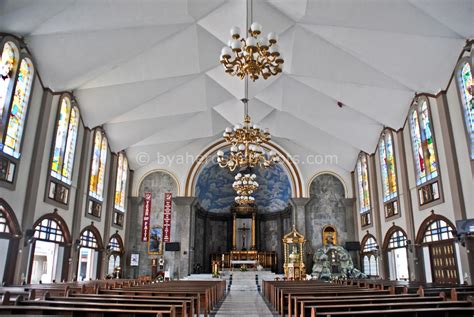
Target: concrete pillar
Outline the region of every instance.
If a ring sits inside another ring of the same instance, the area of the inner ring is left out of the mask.
[[[175,257],[175,276],[181,278],[191,274],[193,257],[192,250],[194,250],[194,204],[196,200],[196,197],[174,197],[173,200],[175,204],[175,210],[173,211],[176,215],[176,219],[180,219],[175,224],[174,240],[180,243],[180,252],[176,252]]]
[[[293,209],[293,214],[292,221],[298,231],[305,236],[306,236],[306,230],[305,225],[306,221],[305,217],[306,211],[306,206],[311,199],[312,198],[306,198],[300,197],[302,198],[291,198],[290,202],[291,202]]]

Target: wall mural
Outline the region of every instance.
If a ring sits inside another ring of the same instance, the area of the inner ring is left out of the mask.
[[[200,172],[197,179],[195,193],[201,206],[209,212],[221,213],[230,212],[230,207],[234,202],[235,193],[232,187],[234,178],[238,171],[230,172],[228,169],[219,167],[215,158],[205,163]],[[257,181],[260,185],[254,196],[256,200],[259,210],[263,212],[270,212],[281,211],[287,207],[292,194],[290,179],[287,171],[282,163],[267,169],[257,168],[253,171],[257,176]]]

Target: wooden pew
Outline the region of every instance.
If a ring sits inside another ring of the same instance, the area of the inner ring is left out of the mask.
[[[431,308],[409,309],[401,309],[383,310],[382,316],[389,317],[472,317],[474,314],[474,307],[445,307],[443,308]],[[343,316],[347,317],[368,316],[375,316],[379,317],[382,315],[380,310],[355,311],[333,312],[318,314],[316,312],[316,308],[312,306],[311,317],[330,317]]]
[[[0,315],[55,315],[85,317],[175,317],[174,307],[164,310],[139,310],[119,309],[115,309],[96,307],[83,308],[81,307],[56,307],[36,305],[18,306],[4,305],[6,306],[0,306]]]
[[[367,304],[384,303],[411,302],[435,302],[444,301],[445,297],[438,296],[436,297],[422,297],[416,294],[397,294],[393,295],[380,295],[375,297],[373,296],[356,296],[352,297],[350,296],[328,297],[300,296],[294,296],[293,299],[294,303],[293,304],[294,310],[291,316],[309,316],[311,312],[305,311],[304,307],[309,307],[321,305],[337,304],[342,303],[350,305]]]

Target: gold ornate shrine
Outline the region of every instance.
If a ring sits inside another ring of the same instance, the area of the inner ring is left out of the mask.
[[[305,278],[306,274],[305,265],[303,260],[304,254],[304,245],[306,241],[305,237],[295,229],[293,225],[293,230],[287,234],[283,237],[284,251],[284,273],[286,278],[298,280]]]
[[[337,232],[334,226],[330,225],[327,225],[323,227],[322,234],[322,238],[323,244],[325,247],[328,243],[329,244],[337,245]]]

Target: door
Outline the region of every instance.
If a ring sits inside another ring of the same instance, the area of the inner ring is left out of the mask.
[[[457,267],[455,255],[454,245],[451,239],[447,241],[441,241],[430,244],[430,255],[433,280],[434,283],[447,284],[455,284],[458,282]]]

